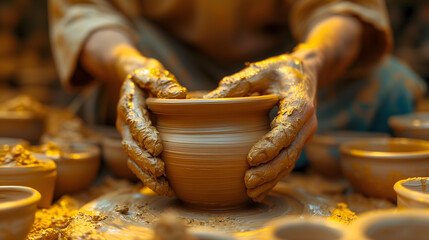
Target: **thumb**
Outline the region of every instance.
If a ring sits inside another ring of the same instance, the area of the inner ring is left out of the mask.
[[[187,89],[181,86],[177,81],[173,74],[172,74],[166,70],[163,70],[156,67],[151,68],[143,68],[135,70],[129,77],[137,84],[142,88],[147,90],[151,92],[155,96],[159,98],[174,98],[181,99],[186,98],[187,93]]]
[[[204,98],[211,98],[234,97],[242,97],[247,96],[255,92],[259,92],[261,93],[267,90],[272,81],[276,78],[276,72],[270,68],[256,65],[252,65],[237,73],[230,76],[224,77],[220,82],[218,87],[214,90],[204,96]]]

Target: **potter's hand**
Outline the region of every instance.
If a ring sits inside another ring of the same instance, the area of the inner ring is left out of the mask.
[[[218,88],[206,95],[207,98],[230,97],[238,97],[247,96],[256,92],[263,94],[275,94],[280,98],[278,116],[271,122],[271,131],[252,147],[247,158],[248,162],[251,167],[245,174],[245,181],[248,195],[255,201],[261,201],[276,184],[282,178],[290,173],[305,144],[313,135],[317,127],[317,121],[314,106],[316,83],[312,73],[306,68],[305,63],[295,57],[288,55],[281,55],[259,62],[250,64],[243,70],[233,75],[223,78]]]
[[[164,162],[158,157],[163,149],[159,133],[152,125],[145,103],[145,95],[154,96],[164,98],[186,98],[186,89],[180,86],[173,75],[166,71],[159,62],[153,59],[141,59],[141,62],[130,61],[129,69],[135,67],[123,83],[118,107],[117,127],[122,136],[122,145],[129,158],[128,163],[129,167],[143,183],[155,192],[161,195],[173,196],[174,194],[165,176],[165,169]],[[122,66],[127,66],[126,63]]]

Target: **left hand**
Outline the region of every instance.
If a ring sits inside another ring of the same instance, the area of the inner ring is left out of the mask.
[[[253,93],[276,95],[280,98],[278,115],[271,123],[271,131],[265,134],[263,138],[252,147],[247,157],[248,162],[251,167],[245,174],[245,181],[248,196],[258,202],[262,201],[271,189],[285,176],[291,172],[304,146],[313,135],[317,128],[317,121],[315,110],[316,74],[300,59],[291,55],[284,54],[258,62],[249,64],[245,69],[233,75],[223,78],[219,84],[219,87],[205,96],[206,98],[237,97],[248,96]]]

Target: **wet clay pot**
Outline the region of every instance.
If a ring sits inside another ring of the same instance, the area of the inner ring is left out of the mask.
[[[41,197],[40,193],[34,189],[28,187],[18,186],[0,186],[0,239],[10,240],[17,239],[25,239],[31,228],[34,221],[35,214],[37,207],[37,203],[40,201]]]
[[[53,197],[54,193],[55,181],[57,174],[56,166],[53,160],[47,159],[39,159],[40,164],[36,164],[25,166],[0,166],[0,186],[7,186],[11,185],[22,186],[27,186],[36,189],[41,195],[41,199],[38,205],[38,207],[46,208],[50,207]]]
[[[247,155],[252,146],[269,131],[269,120],[268,113],[279,99],[273,95],[236,98],[204,99],[164,99],[148,98],[147,105],[156,118],[156,127],[160,133],[164,149],[161,156],[166,164],[166,174],[169,181],[178,198],[193,207],[206,208],[225,209],[241,207],[249,202],[244,181],[244,175],[249,166],[247,162]]]
[[[399,209],[420,208],[429,210],[429,177],[419,177],[415,178],[410,178],[403,180],[399,181],[394,185],[394,189],[397,194],[397,204]]]
[[[429,214],[427,211],[415,210],[404,210],[400,211],[389,209],[391,210],[380,210],[367,212],[359,216],[359,218],[348,227],[345,240],[421,240],[427,240],[429,236]]]
[[[394,184],[400,180],[412,177],[418,177],[429,176],[429,141],[401,138],[382,138],[369,140],[360,140],[346,143],[341,145],[340,149],[341,155],[341,167],[344,175],[351,184],[355,190],[359,191],[367,196],[376,197],[387,198],[392,201],[396,201],[396,194],[393,188]]]

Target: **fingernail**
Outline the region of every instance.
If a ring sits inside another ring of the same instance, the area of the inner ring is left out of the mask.
[[[254,186],[253,181],[254,183],[255,179],[254,175],[250,174],[248,174],[250,175],[245,177],[247,178],[245,182],[246,183],[246,187],[251,188],[255,187]]]
[[[262,152],[255,150],[255,151],[250,152],[248,161],[251,167],[252,166],[257,166],[261,163],[264,162],[267,157],[268,157],[266,153],[262,151]]]
[[[183,99],[186,98],[187,93],[187,89],[178,85],[170,85],[165,91],[161,91],[158,93],[158,97],[163,98]]]

